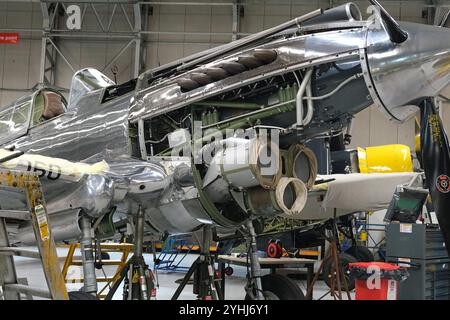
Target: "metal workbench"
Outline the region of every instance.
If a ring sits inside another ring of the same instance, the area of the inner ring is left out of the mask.
[[[275,273],[276,269],[287,268],[302,268],[307,269],[307,290],[311,293],[305,298],[312,301],[313,293],[313,289],[309,290],[311,284],[314,277],[314,265],[316,260],[307,259],[299,258],[294,258],[282,257],[280,258],[259,258],[259,262],[262,269],[270,269],[271,273]],[[219,255],[217,260],[219,267],[220,274],[222,279],[222,284],[223,296],[225,296],[225,264],[233,265],[242,266],[246,267],[248,263],[247,258],[243,257],[235,257],[228,255]]]

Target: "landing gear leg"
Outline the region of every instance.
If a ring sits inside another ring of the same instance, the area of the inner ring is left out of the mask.
[[[250,219],[246,224],[250,237],[249,241],[250,251],[250,269],[249,282],[246,287],[247,294],[254,300],[263,300],[265,299],[262,293],[263,291],[261,279],[261,267],[258,258],[257,252],[256,233],[253,224]]]
[[[81,219],[82,238],[80,242],[82,259],[84,281],[83,292],[90,293],[96,296],[97,292],[97,283],[95,271],[95,264],[93,242],[92,232],[90,219],[84,215]]]

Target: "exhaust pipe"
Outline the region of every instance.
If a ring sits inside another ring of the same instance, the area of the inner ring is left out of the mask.
[[[346,21],[358,21],[362,20],[362,15],[360,10],[358,6],[353,3],[348,3],[343,5],[329,9],[323,12],[323,14],[310,19],[303,24],[306,26],[333,22]]]
[[[252,213],[258,216],[271,217],[269,216],[281,215],[288,218],[295,219],[299,217],[306,204],[307,198],[307,189],[304,183],[300,179],[292,178],[282,177],[274,190],[267,190],[260,187],[257,187],[247,190],[246,197],[246,205]]]
[[[241,139],[232,138],[222,141],[223,148],[217,151],[204,178],[203,187],[213,202],[221,202],[227,200],[223,197],[229,194],[229,188],[242,189],[259,186],[266,189],[274,189],[281,176],[281,158],[279,148],[275,143],[263,141],[260,139]]]
[[[318,168],[317,159],[313,151],[301,144],[297,144],[290,147],[288,151],[287,164],[287,170],[288,176],[296,178],[302,181],[306,185],[307,189],[313,188],[317,175]]]

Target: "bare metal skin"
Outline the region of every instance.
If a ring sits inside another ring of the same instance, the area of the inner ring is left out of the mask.
[[[77,239],[80,234],[78,219],[81,214],[94,219],[114,214],[115,222],[135,213],[140,205],[146,211],[146,232],[155,234],[192,232],[207,224],[215,224],[224,231],[239,227],[255,216],[270,216],[284,213],[274,201],[261,210],[249,205],[248,189],[257,187],[247,181],[219,183],[208,189],[203,180],[210,167],[204,163],[193,165],[194,155],[178,158],[173,156],[168,140],[171,133],[183,129],[193,137],[193,120],[203,120],[202,130],[210,129],[223,130],[227,128],[245,130],[261,127],[277,128],[280,138],[280,150],[287,150],[293,145],[302,144],[315,138],[334,135],[345,131],[350,125],[353,115],[374,104],[391,121],[403,122],[410,118],[423,98],[437,96],[448,86],[450,78],[450,34],[447,28],[408,23],[399,24],[408,37],[400,43],[394,42],[387,22],[377,18],[374,25],[360,20],[357,13],[348,11],[348,7],[336,15],[323,14],[323,20],[313,20],[321,15],[319,11],[281,26],[251,37],[254,41],[242,40],[145,72],[134,82],[118,86],[94,69],[82,69],[74,75],[68,103],[61,97],[64,113],[37,122],[33,115],[41,95],[54,89],[44,88],[0,110],[1,147],[13,147],[26,153],[90,164],[105,161],[108,165],[106,172],[86,175],[77,181],[72,181],[63,175],[58,176],[58,167],[52,172],[39,172],[39,164],[24,169],[41,173],[56,240]],[[9,193],[1,192],[0,202],[16,209],[24,204]],[[29,225],[24,224],[19,227],[18,241],[25,242],[31,241]],[[17,122],[14,128],[3,125],[8,114]],[[19,121],[14,112],[28,103],[30,108],[21,110],[23,119]],[[265,199],[267,190],[261,188],[253,192]],[[201,147],[207,146],[210,141],[202,141]]]

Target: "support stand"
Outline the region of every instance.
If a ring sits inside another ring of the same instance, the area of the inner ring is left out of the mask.
[[[149,291],[148,281],[150,277],[148,268],[143,257],[143,247],[144,225],[145,222],[144,211],[140,206],[138,212],[136,220],[135,231],[134,253],[130,263],[130,270],[129,279],[131,279],[131,285],[130,289],[128,293],[128,300],[149,300],[151,295]]]
[[[221,279],[216,276],[216,272],[214,264],[214,258],[211,256],[210,249],[212,237],[212,227],[209,225],[205,225],[203,235],[203,243],[202,243],[200,256],[196,259],[188,271],[171,299],[172,300],[177,300],[190,279],[194,274],[194,286],[193,290],[199,300],[223,300],[222,292],[220,283]]]
[[[317,300],[323,299],[326,295],[331,294],[334,300],[342,300],[342,282],[344,285],[344,289],[347,295],[348,300],[351,300],[350,292],[346,278],[341,264],[341,260],[339,256],[339,248],[335,219],[332,219],[331,222],[332,226],[331,235],[325,235],[325,239],[329,242],[329,246],[322,261],[318,270],[312,281],[310,286],[307,292],[306,296],[310,296],[313,287],[323,270],[326,263],[331,263],[331,269],[330,290],[328,291]]]
[[[123,294],[123,300],[150,300],[152,296],[152,292],[154,288],[153,276],[145,262],[143,255],[143,246],[144,224],[145,220],[143,207],[139,207],[138,213],[136,219],[134,241],[134,254],[129,260],[123,268],[121,272],[120,277],[113,285],[104,300],[111,300],[118,288],[121,282],[124,281]]]

